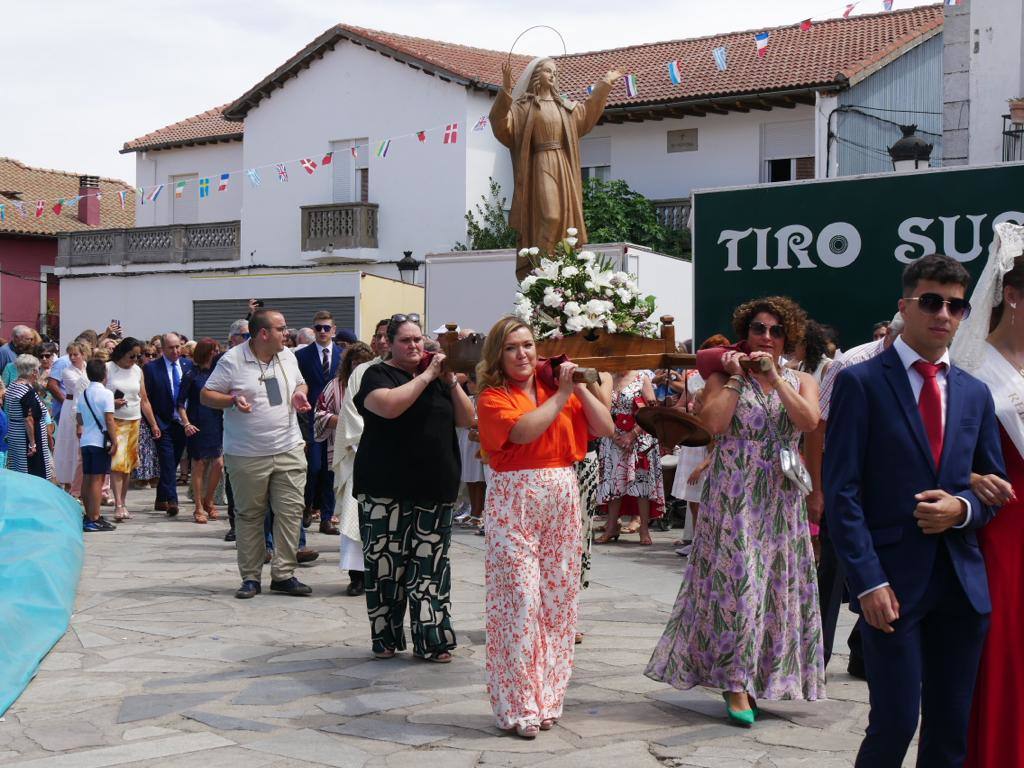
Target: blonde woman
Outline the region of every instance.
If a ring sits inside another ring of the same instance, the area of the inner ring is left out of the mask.
[[[61,373],[61,381],[65,395],[55,437],[54,460],[56,481],[75,498],[80,496],[82,478],[79,441],[76,431],[76,413],[77,401],[89,384],[85,369],[87,361],[91,355],[91,346],[85,340],[78,340],[68,344],[66,351],[70,362]]]
[[[492,472],[485,504],[486,534],[486,667],[489,698],[499,727],[529,740],[553,726],[560,716],[572,668],[580,577],[581,539],[579,482],[573,465],[586,457],[588,438],[609,436],[615,431],[608,408],[583,385],[571,381],[575,365],[566,361],[555,371],[539,362],[532,330],[516,317],[504,317],[488,332],[477,372],[479,391],[477,403],[480,441]]]

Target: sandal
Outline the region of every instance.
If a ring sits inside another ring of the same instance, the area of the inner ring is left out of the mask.
[[[620,534],[620,530],[617,525],[614,529],[605,531],[602,535],[594,539],[594,544],[605,544],[618,541]]]
[[[115,509],[114,520],[117,522],[121,522],[130,519],[130,515],[127,511],[126,507],[119,505],[115,505]]]
[[[521,738],[529,740],[535,739],[541,727],[535,724],[523,725],[518,725],[508,728],[501,728],[502,731],[509,734],[514,733]]]
[[[208,522],[208,518],[205,512],[201,509],[197,509],[193,514],[194,518],[194,522],[198,524],[205,524]]]
[[[428,662],[444,664],[450,663],[453,659],[451,653],[444,651],[439,653],[423,655],[416,655],[416,658]]]
[[[204,508],[205,508],[208,520],[213,521],[219,519],[219,515],[218,511],[216,507],[212,502],[208,503],[204,503]]]
[[[653,541],[650,535],[649,531],[644,531],[640,533],[640,538],[639,543],[644,546],[648,546],[653,545]]]
[[[574,645],[578,645],[583,643],[584,634],[580,632],[576,632],[574,639]]]
[[[544,731],[551,730],[556,723],[557,725],[558,719],[556,718],[547,718],[540,721],[539,730]]]
[[[385,651],[379,652],[374,651],[373,654],[374,658],[381,660],[393,659],[396,655],[396,649],[386,649]]]

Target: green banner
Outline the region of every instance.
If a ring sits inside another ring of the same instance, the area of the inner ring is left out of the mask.
[[[870,340],[873,323],[892,318],[901,294],[900,275],[907,264],[929,253],[943,253],[962,261],[976,279],[985,263],[994,224],[1004,221],[1024,224],[1024,163],[977,168],[947,169],[695,192],[693,196],[693,224],[695,299],[695,344],[717,332],[735,340],[730,321],[735,306],[759,296],[785,295],[797,300],[812,318],[839,329],[841,346],[847,348]]]

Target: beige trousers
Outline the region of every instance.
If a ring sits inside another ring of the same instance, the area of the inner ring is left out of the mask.
[[[264,518],[269,504],[274,514],[274,553],[271,565],[271,577],[274,582],[290,579],[297,565],[296,557],[303,511],[307,464],[303,446],[299,445],[291,451],[263,457],[245,457],[225,454],[224,459],[227,470],[230,475],[236,510],[236,543],[238,567],[242,580],[260,581],[266,550],[264,534]]]

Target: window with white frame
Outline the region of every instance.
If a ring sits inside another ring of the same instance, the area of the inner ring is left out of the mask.
[[[368,139],[364,137],[331,142],[333,154],[332,159],[333,176],[332,181],[332,201],[336,203],[369,202],[369,152]]]
[[[588,179],[598,179],[604,181],[611,179],[610,170],[611,166],[610,137],[586,137],[580,140],[580,154],[581,176],[584,181]]]
[[[763,123],[761,127],[760,144],[761,167],[759,181],[764,182],[778,182],[814,178],[814,128],[813,119],[789,122]]]

